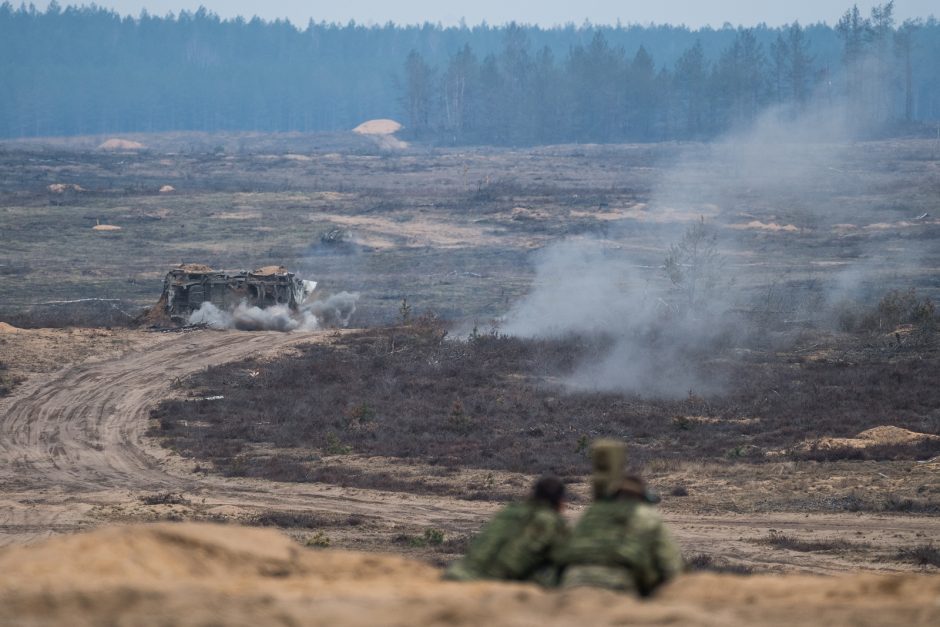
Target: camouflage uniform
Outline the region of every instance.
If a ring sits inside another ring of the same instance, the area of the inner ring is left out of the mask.
[[[529,580],[545,585],[557,585],[557,571],[552,562],[552,555],[564,542],[568,534],[566,523],[560,514],[546,504],[534,501],[528,501],[509,505],[498,513],[481,531],[472,543],[465,557],[449,567],[444,578],[465,581],[478,579]]]
[[[677,575],[682,570],[682,561],[679,549],[668,533],[654,508],[636,498],[614,498],[597,501],[586,511],[574,529],[568,542],[555,553],[555,561],[562,570],[561,583],[562,587],[594,586],[648,595],[659,585]]]

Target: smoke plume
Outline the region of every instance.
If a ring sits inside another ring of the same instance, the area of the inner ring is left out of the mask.
[[[718,358],[732,358],[738,341],[752,331],[736,312],[753,307],[756,298],[775,299],[783,287],[817,285],[816,301],[800,293],[804,303],[786,306],[807,311],[842,298],[892,265],[897,278],[901,264],[914,265],[920,253],[912,247],[904,250],[905,259],[892,258],[877,239],[857,237],[850,241],[856,249],[846,250],[835,234],[845,223],[877,218],[878,207],[870,204],[872,162],[859,166],[867,157],[853,141],[866,133],[852,104],[815,101],[800,109],[770,108],[750,125],[711,143],[689,146],[654,184],[643,216],[625,219],[598,238],[567,239],[546,248],[536,257],[533,290],[505,314],[502,329],[512,335],[547,338],[587,334],[609,337],[608,350],[578,365],[565,381],[570,388],[615,391],[670,398],[721,391],[723,382],[715,366]],[[679,275],[698,272],[700,264],[714,264],[720,280],[699,290],[696,303],[686,298],[686,288],[672,281],[665,265],[672,248],[702,219],[715,236],[714,256],[693,261],[684,258],[675,265]],[[802,256],[786,253],[786,237],[798,238],[818,234],[819,247]],[[774,253],[762,254],[763,241],[775,246]]]

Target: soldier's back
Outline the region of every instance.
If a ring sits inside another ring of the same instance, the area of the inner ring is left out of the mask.
[[[566,537],[566,528],[563,518],[549,507],[530,502],[510,504],[502,510],[485,526],[474,540],[464,558],[453,564],[446,572],[446,578],[460,580],[489,579],[520,580],[543,577],[539,570],[551,565],[552,554]]]
[[[669,536],[656,510],[647,504],[634,499],[620,500],[603,500],[595,503],[586,511],[573,531],[569,540],[556,554],[556,562],[563,570],[561,585],[565,587],[590,586],[647,594],[661,582],[674,576],[682,568],[678,548]]]

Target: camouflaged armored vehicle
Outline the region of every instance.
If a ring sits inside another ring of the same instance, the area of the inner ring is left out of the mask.
[[[243,302],[263,308],[275,305],[284,305],[296,310],[314,289],[315,283],[298,278],[282,266],[268,266],[252,271],[218,271],[203,265],[186,264],[173,269],[166,275],[161,301],[166,315],[175,322],[185,322],[193,312],[199,309],[206,301],[222,309],[228,309]]]

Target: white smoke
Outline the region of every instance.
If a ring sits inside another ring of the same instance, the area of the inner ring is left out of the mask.
[[[869,178],[873,168],[854,140],[865,133],[854,103],[817,100],[798,110],[771,107],[751,124],[709,144],[689,145],[654,185],[643,217],[608,230],[604,239],[570,239],[549,246],[537,256],[533,290],[507,312],[501,329],[512,335],[549,338],[570,335],[599,335],[609,339],[607,350],[578,364],[565,382],[573,389],[594,389],[673,398],[721,390],[720,361],[733,355],[728,349],[749,330],[734,312],[747,307],[774,282],[791,278],[799,286],[816,279],[807,256],[763,256],[751,225],[781,230],[780,239],[818,232],[822,241],[842,223],[861,219],[858,206],[841,200],[861,196],[875,185]],[[723,283],[707,291],[702,307],[683,309],[663,269],[667,250],[700,215],[719,236],[720,254],[725,263]],[[901,262],[910,265],[920,253],[907,246],[908,259],[893,261],[875,240],[858,240],[858,258],[840,260],[842,272],[826,271],[822,305],[858,291],[858,286],[886,276],[890,261],[898,274]],[[829,264],[832,251],[820,248],[815,252]],[[642,224],[645,241],[631,227]],[[755,212],[768,222],[763,223],[750,216]]]
[[[716,316],[707,308],[692,313],[680,311],[671,300],[657,269],[638,267],[628,254],[604,241],[590,238],[562,242],[544,250],[537,260],[535,286],[530,295],[515,305],[505,317],[500,329],[508,334],[526,337],[549,338],[577,335],[601,336],[606,339],[607,350],[580,363],[565,381],[568,387],[579,390],[621,391],[668,398],[679,398],[691,393],[702,394],[716,391],[723,383],[716,373],[703,369],[692,356],[711,350],[720,339],[730,331],[731,317]]]
[[[246,331],[256,331],[269,330],[285,332],[298,331],[310,331],[324,328],[347,327],[355,311],[359,297],[358,293],[341,292],[325,299],[306,302],[296,311],[285,305],[278,305],[262,308],[243,301],[230,310],[224,310],[209,302],[205,302],[189,316],[188,323],[194,325],[204,324],[214,329],[234,329]]]
[[[305,314],[312,316],[317,320],[320,326],[331,327],[347,327],[353,314],[355,313],[360,293],[352,293],[344,291],[330,296],[324,300],[319,300],[305,305],[303,309]]]

